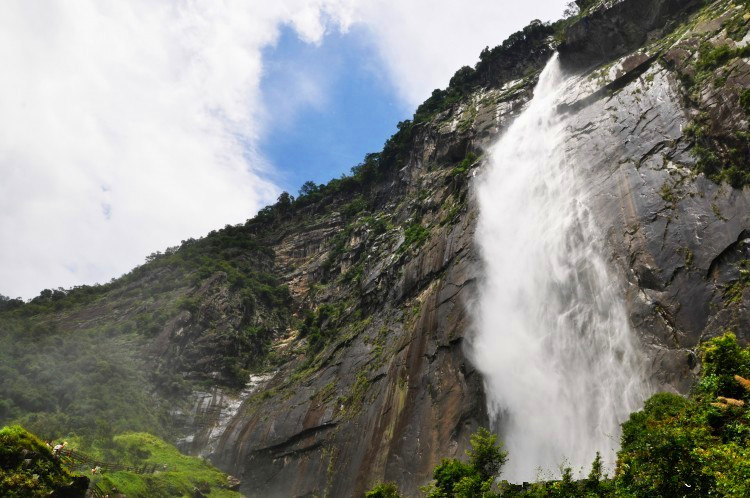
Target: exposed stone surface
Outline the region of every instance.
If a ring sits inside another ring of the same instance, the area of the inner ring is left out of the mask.
[[[363,261],[361,279],[354,289],[334,282],[311,300],[342,299],[354,292],[361,295],[367,317],[351,325],[297,381],[289,381],[302,366],[295,362],[282,369],[268,386],[270,397],[252,399],[230,424],[213,461],[243,478],[243,491],[252,496],[326,495],[333,496],[356,496],[381,479],[399,482],[411,495],[430,478],[431,467],[447,455],[461,455],[467,446],[469,434],[487,422],[480,378],[464,357],[462,342],[468,326],[467,307],[478,268],[474,258],[473,235],[476,214],[468,200],[471,172],[452,178],[445,166],[464,158],[468,146],[477,150],[485,137],[493,137],[528,97],[528,91],[515,91],[512,101],[495,98],[510,89],[504,88],[477,97],[474,105],[481,110],[463,133],[457,131],[466,107],[457,111],[455,121],[422,128],[416,140],[421,145],[388,189],[399,194],[388,196],[383,207],[397,223],[418,219],[431,229],[428,240],[419,248],[403,249],[403,230],[396,228],[376,236],[362,229],[354,230],[346,246],[350,252],[339,261],[343,275],[355,264],[347,259]],[[320,236],[313,229],[308,237],[298,233],[289,234],[275,246],[291,281],[314,277],[325,255],[302,250]],[[340,217],[332,216],[327,223],[342,223]],[[423,197],[422,202],[400,201]]]
[[[639,48],[651,37],[658,37],[661,29],[670,30],[679,18],[702,4],[701,0],[617,0],[607,2],[569,27],[564,41],[559,48],[562,60],[571,67],[587,68],[613,59]]]

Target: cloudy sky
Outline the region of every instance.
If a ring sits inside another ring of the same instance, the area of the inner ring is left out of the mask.
[[[368,152],[378,151],[399,120],[408,118],[434,88],[443,87],[458,67],[475,63],[482,48],[495,45],[533,19],[554,20],[561,16],[566,0],[208,0],[5,0],[0,6],[0,177],[0,294],[30,298],[42,289],[105,282],[141,263],[146,255],[225,225],[243,222],[285,190],[294,193],[307,178],[321,182],[347,171]]]

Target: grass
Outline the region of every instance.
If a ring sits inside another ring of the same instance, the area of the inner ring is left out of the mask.
[[[743,89],[740,94],[739,102],[740,106],[749,118],[750,116],[750,89]]]
[[[662,186],[659,192],[663,200],[673,205],[675,205],[679,199],[673,189],[666,183],[662,185]]]
[[[699,57],[695,68],[702,72],[712,71],[739,57],[747,57],[750,53],[750,46],[746,46],[734,48],[724,44],[716,46],[711,45],[710,43],[705,42],[700,46],[699,53]]]
[[[685,136],[693,142],[692,153],[696,160],[696,167],[713,181],[718,183],[725,182],[736,188],[741,188],[750,183],[750,174],[747,159],[750,152],[748,134],[739,130],[729,137],[724,136],[720,137],[712,135],[710,127],[710,119],[706,113],[702,113],[685,128]]]
[[[129,497],[151,497],[194,496],[196,490],[207,496],[220,498],[241,497],[240,493],[227,489],[227,476],[206,461],[200,458],[183,455],[173,446],[155,436],[145,433],[128,433],[113,437],[112,447],[98,454],[102,456],[118,456],[117,463],[138,468],[148,465],[155,465],[161,469],[152,474],[140,474],[123,471],[101,473],[101,479],[96,481],[97,487],[106,493],[122,493]]]

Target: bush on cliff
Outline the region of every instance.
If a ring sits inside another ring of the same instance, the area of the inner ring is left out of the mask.
[[[698,384],[689,398],[667,393],[657,394],[647,401],[643,410],[635,413],[623,425],[622,448],[619,454],[616,478],[617,490],[639,496],[750,496],[750,412],[747,404],[750,399],[750,382],[745,380],[750,372],[750,349],[740,347],[734,334],[729,333],[705,342],[701,348],[703,370]]]

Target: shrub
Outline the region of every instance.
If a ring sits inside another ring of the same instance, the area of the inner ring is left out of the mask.
[[[484,428],[480,428],[476,433],[470,436],[470,441],[471,449],[467,451],[470,465],[477,470],[482,479],[486,480],[496,476],[501,468],[507,461],[507,452],[502,450],[502,443],[498,444],[496,435]]]
[[[422,246],[429,237],[429,230],[418,223],[414,223],[405,230],[405,239],[403,244],[401,250],[404,251],[413,246],[418,248]]]
[[[390,483],[382,483],[377,485],[367,492],[365,494],[365,498],[402,498],[398,488],[396,484],[388,482]]]
[[[434,482],[423,488],[428,498],[459,497],[464,498],[491,496],[490,491],[494,481],[507,458],[507,452],[502,451],[502,444],[497,442],[497,437],[486,429],[480,428],[475,434],[471,435],[470,440],[471,449],[466,452],[469,459],[468,463],[462,462],[456,459],[445,459],[434,469],[433,474]]]
[[[743,348],[738,344],[735,334],[728,332],[723,335],[709,340],[702,345],[700,349],[703,369],[700,382],[697,387],[697,393],[713,398],[720,395],[735,398],[742,398],[749,394],[734,378],[735,374],[746,378],[750,376],[750,352],[747,348]]]
[[[750,393],[735,376],[747,376],[750,372],[750,350],[739,345],[734,334],[727,333],[703,343],[701,350],[703,369],[700,381],[691,397],[687,399],[674,394],[664,393],[655,395],[646,402],[643,410],[632,414],[623,425],[622,448],[618,455],[616,484],[619,493],[641,496],[702,496],[719,494],[725,496],[747,496],[750,456],[747,449],[750,438],[750,414],[742,399],[747,400]]]
[[[740,94],[739,103],[741,107],[748,116],[750,116],[750,89],[743,89]]]
[[[82,476],[75,477],[62,467],[60,461],[54,457],[48,446],[33,435],[20,426],[16,425],[0,429],[0,495],[5,497],[50,496],[84,497],[90,480]]]

